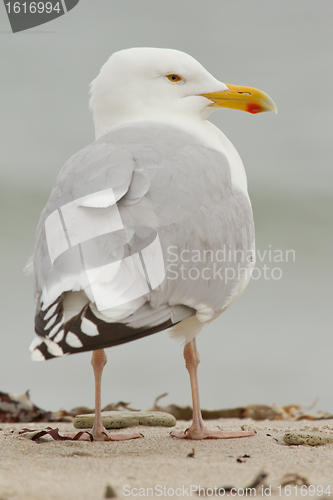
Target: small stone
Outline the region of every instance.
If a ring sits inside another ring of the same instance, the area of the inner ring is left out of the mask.
[[[112,486],[108,485],[107,485],[105,490],[104,497],[105,498],[113,498],[117,497],[117,495],[115,491]]]
[[[309,432],[306,433],[302,432],[289,432],[284,435],[284,441],[289,445],[304,445],[315,446],[328,444],[333,442],[333,434],[326,433],[322,432],[321,433]]]
[[[174,416],[167,413],[155,411],[108,411],[106,412],[102,412],[102,417],[103,425],[108,429],[117,429],[140,425],[149,426],[157,426],[172,427],[176,425],[176,420]],[[93,414],[87,414],[83,415],[77,415],[74,420],[74,427],[78,429],[83,429],[92,428],[93,426],[95,415]]]

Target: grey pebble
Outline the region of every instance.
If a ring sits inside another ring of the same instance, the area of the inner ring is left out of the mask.
[[[333,442],[333,434],[326,433],[322,432],[289,432],[284,435],[284,440],[286,444],[291,445],[306,445],[315,446],[328,444]]]
[[[102,412],[102,417],[103,425],[108,429],[117,429],[140,425],[151,426],[157,426],[172,427],[176,425],[176,420],[174,416],[168,413],[152,411],[108,411],[106,412]],[[85,415],[77,415],[74,420],[74,427],[78,429],[83,429],[92,428],[94,421],[94,414],[87,414]]]

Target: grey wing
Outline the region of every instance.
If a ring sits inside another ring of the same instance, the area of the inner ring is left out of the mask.
[[[233,185],[228,160],[222,153],[200,144],[196,138],[175,128],[146,124],[139,132],[134,128],[121,129],[113,131],[113,139],[119,144],[125,144],[135,157],[137,165],[149,175],[151,186],[145,197],[153,208],[158,220],[158,232],[163,251],[166,277],[162,285],[150,293],[149,300],[152,307],[157,308],[166,303],[172,305],[182,304],[195,310],[200,321],[210,321],[232,304],[247,285],[254,263],[254,227],[252,210],[248,196]],[[147,145],[146,137],[150,137],[150,149]]]
[[[213,273],[213,263],[204,261],[204,250],[220,251],[223,244],[246,250],[253,245],[253,230],[251,206],[245,196],[232,189],[229,166],[223,155],[198,144],[193,137],[174,128],[148,125],[122,127],[109,133],[73,157],[60,173],[38,227],[35,257],[36,286],[38,302],[36,318],[36,333],[40,336],[33,344],[35,358],[46,359],[58,355],[112,346],[163,330],[195,314],[202,320],[212,319],[226,307],[238,280],[224,281],[202,272],[208,268]],[[82,214],[75,228],[75,216],[69,217],[77,244],[51,261],[45,231],[45,220],[56,211],[67,212],[61,208],[77,201],[74,208]],[[148,289],[142,288],[133,299],[117,304],[117,298],[141,283],[124,286],[124,276],[120,263],[138,254],[134,275],[138,273],[138,280],[148,283]],[[124,229],[115,228],[110,234],[89,233],[92,227],[100,228],[104,219],[106,228],[114,216],[115,208]],[[70,295],[77,298],[77,310],[66,318]],[[100,307],[95,299],[100,291],[101,297],[111,297],[111,302]],[[188,252],[187,257],[197,253],[197,259],[182,259],[184,250]],[[87,271],[94,270],[93,283],[87,279]],[[107,265],[118,265],[118,269],[107,270]],[[103,268],[103,272],[96,271],[96,261],[99,268]],[[82,227],[89,228],[82,235]],[[161,279],[161,264],[164,274]],[[184,272],[193,274],[184,276]]]
[[[132,156],[127,152],[105,142],[91,144],[76,154],[68,161],[60,172],[45,208],[42,213],[37,229],[34,259],[35,283],[35,292],[37,301],[42,293],[42,302],[48,307],[63,291],[80,289],[80,275],[77,271],[80,259],[75,251],[76,241],[83,241],[95,236],[104,234],[108,223],[114,219],[114,209],[116,202],[128,192],[135,166]],[[63,274],[57,271],[57,265],[60,257],[60,267],[70,267],[74,264],[75,272]],[[80,207],[76,200],[83,200]],[[70,246],[75,250],[68,251]],[[99,200],[102,205],[98,206]]]

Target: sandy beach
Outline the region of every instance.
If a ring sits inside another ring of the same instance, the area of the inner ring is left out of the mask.
[[[195,441],[171,439],[168,434],[170,429],[159,427],[143,427],[131,428],[143,433],[145,438],[131,441],[102,443],[54,441],[47,437],[35,443],[26,435],[18,435],[21,428],[44,429],[46,424],[2,424],[0,434],[0,500],[93,500],[116,497],[121,498],[152,497],[190,497],[219,496],[217,488],[226,488],[220,491],[220,496],[233,496],[309,497],[328,499],[333,489],[333,444],[318,446],[287,446],[282,438],[287,431],[297,431],[333,434],[333,420],[288,422],[280,421],[267,421],[255,422],[249,419],[221,419],[207,422],[211,426],[219,425],[226,429],[253,429],[258,433],[253,437],[240,439]],[[267,476],[253,489],[248,489],[261,472]],[[51,424],[63,431],[73,430],[71,424]],[[189,422],[177,421],[177,428],[186,428]],[[304,483],[312,486],[301,489]]]

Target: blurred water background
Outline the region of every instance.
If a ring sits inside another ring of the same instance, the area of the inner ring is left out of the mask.
[[[0,160],[0,262],[1,300],[0,391],[22,392],[30,388],[32,401],[45,409],[71,408],[78,405],[93,405],[93,379],[89,353],[66,357],[45,363],[32,363],[28,349],[33,336],[34,304],[32,294],[33,280],[23,276],[22,269],[33,250],[36,225],[59,169],[70,156],[94,139],[92,119],[87,106],[89,83],[112,52],[132,46],[150,46],[176,48],[189,53],[197,59],[217,78],[227,83],[255,86],[269,93],[278,106],[279,114],[252,115],[231,110],[216,111],[210,118],[231,139],[243,159],[247,172],[256,225],[258,271],[242,297],[207,329],[198,342],[202,362],[199,369],[202,407],[225,408],[252,403],[309,405],[318,397],[317,409],[333,412],[332,379],[333,328],[332,299],[333,270],[332,266],[333,230],[332,99],[330,88],[333,76],[331,23],[333,7],[331,0],[321,0],[321,9],[311,0],[278,1],[172,0],[100,0],[96,2],[82,0],[70,13],[45,25],[15,35],[11,33],[4,6],[0,4],[0,107],[1,111]],[[182,356],[182,348],[163,332],[136,342],[107,350],[108,362],[103,377],[103,403],[120,400],[129,401],[137,408],[150,408],[156,396],[167,391],[166,403],[190,404],[189,383]],[[282,257],[283,262],[273,262],[269,254]]]

